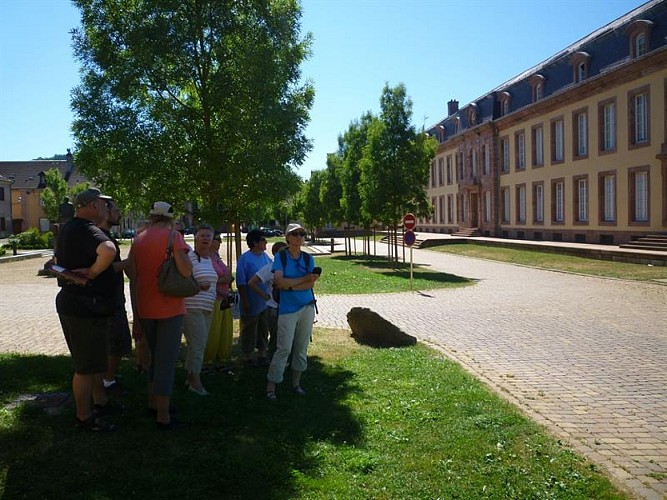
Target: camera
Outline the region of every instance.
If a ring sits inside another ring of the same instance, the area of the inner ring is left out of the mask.
[[[321,267],[314,267],[313,271],[311,272],[314,274],[321,275],[322,269]]]

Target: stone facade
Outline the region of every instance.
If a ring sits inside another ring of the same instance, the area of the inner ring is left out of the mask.
[[[459,109],[457,100],[448,102],[448,116],[427,130],[440,143],[432,168],[428,194],[433,204],[433,217],[418,221],[417,231],[450,233],[464,228],[477,228],[482,235],[499,237],[618,244],[649,234],[667,232],[667,2],[655,0],[647,3],[587,36],[550,58]]]

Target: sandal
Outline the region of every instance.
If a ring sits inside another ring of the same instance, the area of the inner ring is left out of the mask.
[[[294,387],[293,388],[293,393],[298,395],[300,396],[304,396],[306,395],[306,391],[299,385]]]
[[[266,396],[267,400],[271,401],[275,401],[277,400],[277,396],[275,391],[267,391]]]

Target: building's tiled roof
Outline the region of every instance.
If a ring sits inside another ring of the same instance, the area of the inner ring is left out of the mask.
[[[636,19],[660,19],[651,33],[651,51],[667,46],[667,2],[663,0],[651,0],[593,32],[536,65],[496,87],[472,102],[461,106],[457,113],[446,117],[427,129],[429,133],[438,136],[438,128],[444,128],[447,139],[454,135],[454,119],[460,119],[460,131],[464,131],[472,125],[467,123],[466,109],[473,103],[478,106],[478,120],[475,126],[498,117],[497,93],[505,91],[512,95],[511,112],[519,109],[532,103],[532,90],[528,82],[529,77],[538,73],[543,75],[547,81],[544,90],[544,98],[574,85],[572,81],[572,68],[569,61],[571,55],[580,51],[588,52],[592,55],[589,71],[589,78],[609,71],[630,60],[626,28]]]
[[[507,81],[491,91],[492,92],[503,90],[525,79],[533,74],[538,73],[546,67],[552,65],[558,61],[572,54],[585,49],[592,43],[604,38],[604,42],[608,43],[607,36],[613,34],[630,22],[636,18],[640,18],[642,14],[665,0],[652,0],[623,15],[617,19],[598,29],[591,33],[540,63]],[[596,53],[597,56],[605,55],[604,50]],[[628,45],[623,38],[622,43],[624,47]],[[618,54],[618,51],[613,51],[611,55]],[[609,56],[611,51],[607,51]]]
[[[4,177],[13,183],[11,188],[37,188],[40,180],[39,174],[53,168],[58,169],[65,178],[68,166],[66,160],[34,160],[32,161],[0,161],[0,177]],[[68,186],[72,187],[79,183],[85,182],[88,180],[74,168],[72,173],[68,181]]]

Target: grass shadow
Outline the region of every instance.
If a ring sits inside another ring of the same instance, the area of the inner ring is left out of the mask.
[[[385,259],[378,258],[377,256],[365,256],[355,255],[353,256],[333,256],[328,259],[350,263],[354,266],[366,268],[372,270],[380,275],[402,278],[408,280],[410,279],[410,263],[396,262],[392,263]],[[421,280],[437,283],[458,284],[468,284],[476,282],[477,280],[439,271],[427,271],[430,265],[413,264],[413,277],[417,277]]]
[[[266,369],[236,369],[233,375],[219,374],[205,375],[204,382],[213,396],[202,398],[183,389],[184,372],[178,369],[174,399],[179,418],[190,423],[187,429],[171,433],[159,433],[145,410],[145,377],[126,365],[122,367],[123,382],[133,392],[123,399],[129,410],[117,419],[120,431],[105,435],[78,432],[73,425],[74,408],[71,404],[61,415],[50,416],[28,405],[0,412],[0,495],[9,498],[116,498],[120,497],[173,498],[217,497],[232,498],[286,498],[292,496],[296,476],[318,467],[318,460],[312,449],[322,443],[356,443],[361,437],[361,424],[342,402],[352,393],[360,391],[350,371],[325,364],[317,357],[309,357],[309,368],[303,378],[309,395],[302,397],[292,394],[286,382],[278,388],[279,401],[271,402],[265,399]],[[69,390],[71,363],[68,357],[4,355],[0,357],[1,400],[3,405],[25,392]]]

